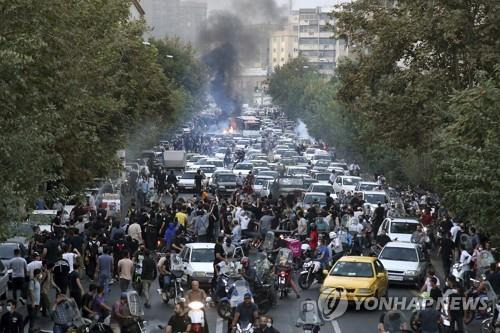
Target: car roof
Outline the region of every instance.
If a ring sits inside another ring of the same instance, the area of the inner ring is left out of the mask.
[[[417,244],[409,242],[404,242],[397,241],[393,242],[389,242],[383,247],[400,248],[411,248],[415,249],[419,246]]]
[[[420,224],[420,223],[417,219],[405,218],[390,218],[391,222],[403,222],[416,223]]]
[[[378,185],[378,184],[377,182],[367,181],[361,181],[360,184],[376,185]]]
[[[364,194],[372,194],[376,195],[380,194],[385,195],[387,194],[383,191],[360,191]]]
[[[258,175],[254,178],[256,179],[260,179],[269,180],[275,179],[271,176],[262,175]]]
[[[342,175],[337,176],[340,178],[346,178],[359,179],[363,179],[360,177],[356,176]]]
[[[215,248],[215,243],[189,243],[184,246],[189,247],[193,249],[211,249]]]
[[[373,262],[378,259],[376,257],[366,256],[344,256],[340,258],[339,258],[337,262],[360,262],[373,263]]]
[[[306,191],[305,196],[326,196],[326,194],[322,192],[307,192]]]

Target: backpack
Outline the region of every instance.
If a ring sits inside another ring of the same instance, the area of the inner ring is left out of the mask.
[[[98,252],[99,252],[100,242],[96,240],[95,241],[91,240],[90,242],[89,240],[88,252],[91,254],[89,255],[94,257],[97,256]]]

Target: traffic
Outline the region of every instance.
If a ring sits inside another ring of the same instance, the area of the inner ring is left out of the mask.
[[[22,321],[30,331],[141,333],[163,331],[167,333],[194,332],[274,333],[279,332],[332,332],[330,320],[321,306],[335,300],[348,302],[345,315],[337,319],[346,332],[495,332],[499,325],[497,298],[500,276],[496,249],[491,249],[487,236],[441,206],[437,195],[418,189],[392,187],[382,174],[369,174],[356,162],[339,159],[333,147],[296,131],[296,123],[288,119],[276,107],[244,108],[241,115],[221,126],[210,112],[197,117],[134,160],[126,162],[119,175],[113,179],[96,180],[95,187],[87,189],[85,199],[66,204],[56,200],[51,211],[40,201],[16,237],[0,244],[0,292],[7,297],[0,332],[20,332],[21,323],[12,323],[26,306],[27,315]],[[369,311],[371,302],[385,300],[393,296],[417,297],[422,302],[420,308],[409,310],[390,309]],[[453,299],[480,299],[488,305],[483,309],[472,310],[433,306],[431,300],[449,305]],[[366,318],[361,330],[354,322],[357,318]],[[358,314],[352,307],[360,304],[364,310]]]

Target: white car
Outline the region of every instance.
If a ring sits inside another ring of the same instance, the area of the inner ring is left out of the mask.
[[[389,242],[384,247],[380,253],[378,258],[382,263],[388,274],[388,279],[390,283],[406,284],[413,285],[419,288],[425,278],[428,262],[428,258],[426,258],[420,246],[414,243],[400,242]]]
[[[254,167],[268,167],[268,162],[265,160],[251,160],[250,163],[252,163]]]
[[[195,176],[197,172],[196,170],[188,170],[181,176],[177,185],[179,189],[179,191],[191,191],[195,190]]]
[[[287,173],[286,171],[287,176],[292,176],[307,175],[308,173],[308,169],[305,167],[291,166],[287,168]]]
[[[330,180],[331,173],[326,173],[321,172],[314,174],[313,178],[318,181],[318,183],[322,184],[326,184],[330,185],[329,178]]]
[[[298,206],[302,207],[305,210],[309,209],[311,206],[316,204],[320,207],[324,207],[326,204],[326,195],[325,193],[317,192],[306,192],[303,197],[302,202],[297,203],[297,207]]]
[[[357,184],[356,191],[374,191],[379,187],[378,183],[374,182],[362,181]]]
[[[249,172],[252,171],[253,167],[253,164],[248,162],[242,162],[242,163],[235,164],[237,165],[233,168],[233,172],[236,176],[237,175],[241,172],[242,175],[244,176],[248,175]]]
[[[179,255],[180,255],[183,265],[184,274],[183,279],[186,283],[190,284],[190,281],[195,280],[199,281],[200,285],[206,286],[210,286],[214,272],[213,267],[215,243],[190,243],[185,245]]]
[[[364,191],[360,193],[362,193],[365,204],[370,204],[370,208],[373,212],[378,206],[378,201],[382,204],[389,202],[389,198],[387,195],[384,191]]]
[[[217,169],[217,167],[213,165],[201,165],[197,168],[200,169],[205,177],[204,182],[206,185],[209,184],[213,174]]]
[[[308,160],[312,160],[312,159],[316,153],[317,148],[307,148],[304,154],[305,158]]]
[[[353,192],[355,190],[356,186],[362,179],[361,177],[345,176],[337,176],[335,179],[333,186],[335,190],[336,193],[342,192],[340,191],[343,190],[347,193],[349,191]]]
[[[218,159],[224,159],[227,151],[227,147],[220,147],[222,148],[218,148],[215,153],[215,157]]]
[[[382,230],[386,230],[386,233],[392,241],[411,242],[412,234],[416,231],[417,227],[420,223],[417,219],[405,218],[386,218],[382,223],[378,231],[378,235],[380,235]]]
[[[259,176],[256,176],[254,181],[253,188],[254,192],[258,195],[260,195],[264,185],[267,181],[272,181],[274,178],[270,176],[263,176],[257,175]]]
[[[337,196],[334,191],[333,186],[329,184],[319,183],[312,183],[307,190],[307,192],[317,192],[324,193],[329,192],[331,197],[335,199],[337,198]]]
[[[7,267],[0,260],[0,298],[4,298],[3,297],[7,298],[9,275]]]

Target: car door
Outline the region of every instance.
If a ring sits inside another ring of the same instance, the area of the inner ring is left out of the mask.
[[[379,296],[383,295],[387,295],[388,287],[388,278],[387,273],[382,263],[377,258],[374,263],[375,269],[377,276],[381,273],[383,273],[383,277],[379,279],[378,277],[377,282],[379,289]]]
[[[384,230],[388,231],[389,229],[388,230],[389,225],[387,224],[389,224],[389,220],[387,219],[385,219],[382,223],[379,229],[378,230],[377,234],[380,235],[381,235],[381,231]],[[389,235],[388,235],[389,237],[391,236]]]
[[[418,275],[420,279],[421,280],[419,281],[424,280],[426,274],[428,263],[428,259],[425,255],[420,246],[417,246],[416,248],[418,259]]]
[[[8,286],[9,276],[7,268],[5,267],[1,261],[0,262],[0,298],[1,298],[5,295],[6,298],[7,296]]]

